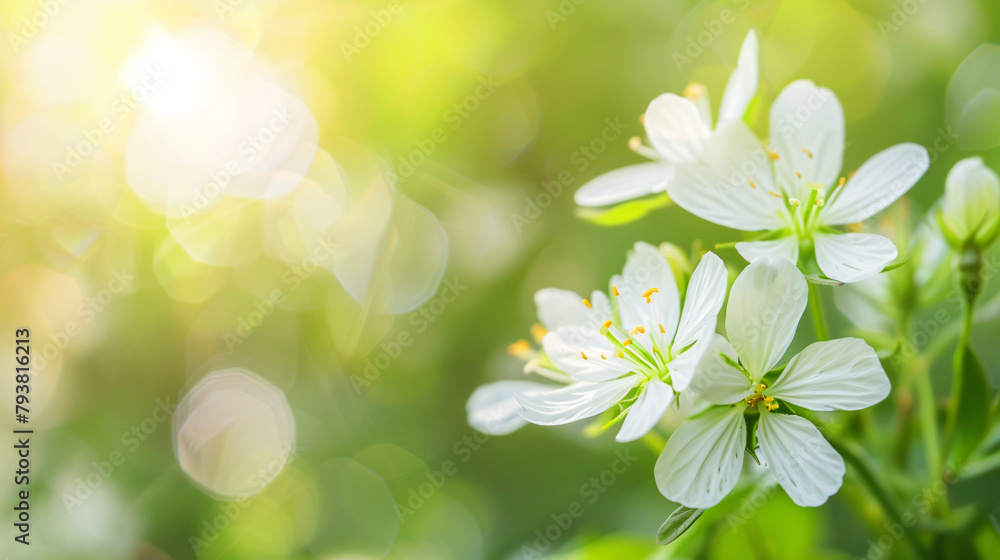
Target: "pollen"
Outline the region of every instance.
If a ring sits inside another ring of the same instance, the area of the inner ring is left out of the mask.
[[[754,189],[756,189],[756,185],[755,184],[752,180],[748,180],[750,186]]]
[[[624,354],[622,350],[618,350],[616,355],[617,355],[618,358],[624,358]]]
[[[665,334],[665,329],[661,322],[658,326],[661,333]]]
[[[769,412],[775,410],[780,407],[778,403],[771,403],[766,405],[766,409],[767,408]]]
[[[642,297],[646,299],[646,303],[650,303],[652,294],[657,293],[658,293],[658,289],[654,287],[649,289],[642,293]]]
[[[532,348],[530,344],[527,340],[522,339],[507,345],[507,353],[512,356],[517,357],[522,357],[531,352]]]
[[[584,305],[588,308],[591,308],[592,310],[592,306],[590,302],[585,298],[583,300]]]
[[[630,338],[625,340],[622,343],[622,345],[627,347],[628,345],[632,344],[633,340]]]
[[[632,136],[628,142],[628,146],[631,150],[636,151],[642,146],[642,142],[641,138],[637,136]]]
[[[540,343],[542,339],[549,331],[541,325],[536,323],[531,326],[531,335],[536,341]]]
[[[601,358],[603,359],[607,359],[605,355],[603,354],[601,354]]]
[[[638,333],[645,333],[645,328],[641,326],[638,326],[629,333],[634,336],[634,335]]]
[[[798,179],[802,179],[802,176],[800,172],[796,172],[796,174],[798,178]]]
[[[769,191],[768,194],[777,198],[782,198],[782,195],[773,191]]]
[[[789,203],[794,207],[798,207],[801,205],[801,201],[795,198],[789,198]]]
[[[846,182],[846,178],[845,177],[841,177],[839,181],[839,186],[842,187],[843,187]]]
[[[809,150],[806,148],[802,148],[802,152],[805,153],[811,160],[813,157],[813,153]]]
[[[588,359],[584,352],[582,351],[581,350],[581,355],[584,360],[588,360]]]
[[[612,286],[612,291],[613,295],[617,296],[621,295],[620,294],[616,286]]]
[[[768,397],[763,398],[764,402],[770,403],[773,402],[774,398],[775,397],[768,396]]]
[[[767,151],[768,157],[772,160],[778,160],[779,158],[778,154],[773,151],[769,150]]]

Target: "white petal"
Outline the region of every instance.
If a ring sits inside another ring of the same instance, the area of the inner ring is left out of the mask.
[[[791,342],[807,302],[808,290],[806,280],[794,265],[783,259],[763,259],[752,263],[746,267],[733,284],[727,308],[726,327],[728,338],[736,350],[742,363],[757,381],[778,362]]]
[[[798,262],[799,245],[797,236],[792,235],[788,235],[777,239],[764,241],[754,241],[737,243],[735,247],[738,253],[749,262],[753,262],[760,259],[765,258],[785,259],[794,264]]]
[[[629,254],[621,276],[612,279],[612,284],[617,286],[620,295],[614,298],[623,329],[630,330],[640,325],[646,329],[646,333],[638,333],[633,337],[649,349],[654,341],[665,350],[666,345],[676,332],[680,310],[679,296],[674,274],[668,260],[659,251],[656,247],[644,242],[637,242]],[[652,288],[658,289],[648,304],[642,294]],[[662,324],[666,333],[661,333],[658,326]]]
[[[635,402],[631,407],[616,438],[617,442],[624,442],[633,441],[644,436],[657,424],[674,400],[674,392],[669,385],[665,384],[658,378],[654,377],[646,385]]]
[[[573,198],[577,205],[592,207],[598,207],[611,205],[665,191],[667,183],[673,175],[673,169],[671,164],[652,162],[647,162],[621,168],[601,175],[589,181],[577,190]]]
[[[890,393],[890,383],[874,350],[862,340],[857,338],[843,338],[836,340],[817,342],[807,347],[792,359],[775,383],[766,390],[766,394],[815,411],[844,410],[859,410],[873,405],[883,400]]]
[[[788,85],[779,95],[772,105],[770,113],[770,136],[779,159],[775,163],[776,173],[786,192],[804,199],[808,189],[804,183],[809,182],[830,185],[836,181],[842,166],[845,132],[843,110],[835,94],[828,89],[819,87],[809,80],[800,80]],[[800,180],[796,173],[803,175]]]
[[[1000,179],[995,172],[984,165],[980,157],[972,157],[960,161],[949,171],[946,181],[944,202],[942,207],[947,224],[960,239],[965,240],[978,230],[989,226],[996,218],[1000,204]]]
[[[744,399],[753,393],[752,381],[742,372],[730,364],[737,362],[737,355],[731,344],[721,335],[716,334],[711,337],[711,341],[698,366],[697,371],[688,388],[706,401],[719,405],[730,405]],[[722,356],[727,356],[730,360],[726,360]]]
[[[859,233],[848,233],[844,234],[816,234],[814,238],[817,262],[820,268],[827,277],[846,283],[861,281],[881,272],[884,267],[895,259],[897,255],[896,246],[888,239],[877,234]]]
[[[867,160],[844,186],[839,189],[821,212],[819,217],[824,224],[837,225],[866,221],[887,207],[905,193],[921,178],[928,168],[930,162],[927,150],[921,146],[910,143],[904,143],[886,149]]]
[[[769,159],[761,144],[745,124],[739,120],[720,124],[705,148],[704,163],[687,163],[678,165],[675,169],[674,180],[668,183],[667,192],[671,199],[687,211],[701,218],[723,226],[746,231],[770,230],[784,227],[786,211],[781,200],[769,193],[776,189]]]
[[[576,380],[596,382],[613,379],[633,368],[628,360],[617,357],[616,350],[609,340],[590,327],[582,326],[566,326],[547,333],[541,341],[546,354],[555,366]]]
[[[467,417],[469,425],[478,431],[491,435],[506,435],[524,426],[528,422],[517,414],[521,407],[517,402],[515,396],[519,394],[528,394],[546,392],[557,387],[552,385],[523,381],[499,381],[478,387],[469,398],[466,404]]]
[[[562,326],[583,325],[588,324],[592,321],[590,311],[583,302],[583,298],[574,292],[567,290],[552,288],[546,288],[536,292],[534,298],[540,323],[548,330],[554,330]]]
[[[796,416],[765,412],[760,417],[757,433],[758,439],[777,480],[796,504],[800,506],[820,506],[840,488],[845,471],[845,465],[842,458],[823,437],[818,429],[806,419]]]
[[[612,406],[624,397],[639,380],[638,374],[600,383],[580,382],[546,392],[515,395],[516,401],[524,408],[517,413],[530,422],[541,425],[555,425],[564,424],[599,414]]]
[[[678,392],[686,390],[692,380],[696,376],[697,370],[704,356],[711,346],[715,332],[715,324],[704,325],[702,332],[698,333],[693,337],[696,342],[688,348],[682,351],[675,347],[672,351],[676,356],[666,365],[669,369],[673,387]]]
[[[758,82],[758,43],[755,31],[751,29],[748,33],[741,47],[737,67],[730,76],[723,95],[719,113],[720,122],[730,120],[741,120],[750,102],[756,94]]]
[[[709,508],[719,503],[736,485],[741,471],[746,435],[746,426],[743,416],[743,406],[710,409],[700,416],[684,423],[670,437],[654,468],[655,479],[659,490],[666,498],[692,508]]]
[[[728,276],[728,272],[722,260],[712,252],[707,252],[694,271],[688,284],[679,326],[674,341],[674,348],[683,348],[696,341],[699,334],[704,331],[706,326],[711,326],[714,333],[717,318],[725,299]]]
[[[696,161],[700,156],[703,144],[711,132],[702,121],[698,110],[693,102],[683,97],[668,93],[659,96],[651,102],[644,115],[643,120],[648,137],[656,150],[669,162]]]

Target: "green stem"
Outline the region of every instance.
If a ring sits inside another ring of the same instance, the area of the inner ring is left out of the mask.
[[[809,284],[809,305],[811,309],[813,322],[817,340],[822,341],[828,340],[828,333],[820,296],[818,288],[815,284]]]
[[[947,457],[954,439],[954,430],[957,423],[958,413],[962,404],[960,396],[962,391],[965,352],[970,340],[973,323],[974,298],[964,298],[962,329],[953,359],[953,375],[952,386],[947,415],[945,434],[945,452],[942,460],[947,462]],[[938,466],[943,469],[945,465],[941,462]]]

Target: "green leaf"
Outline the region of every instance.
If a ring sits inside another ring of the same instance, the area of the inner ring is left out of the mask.
[[[669,544],[684,534],[706,510],[689,508],[680,505],[667,519],[661,526],[657,534],[656,540],[657,544],[664,546]]]
[[[845,283],[843,282],[831,279],[823,275],[817,274],[812,275],[805,275],[806,280],[810,283],[821,285],[841,286]]]
[[[669,205],[671,201],[665,192],[656,196],[630,201],[605,209],[583,208],[577,208],[575,213],[578,217],[602,226],[617,226],[631,223],[644,217],[654,210]]]
[[[889,272],[898,268],[906,264],[910,259],[908,258],[886,265],[881,272],[884,273]]]
[[[977,448],[987,434],[989,423],[991,391],[985,371],[980,361],[971,347],[967,344],[962,353],[955,359],[955,375],[961,376],[958,394],[951,397],[959,401],[954,404],[957,411],[951,436],[953,440],[949,461],[956,467],[963,465],[968,458]]]

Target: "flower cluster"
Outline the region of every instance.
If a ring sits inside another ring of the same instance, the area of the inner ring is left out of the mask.
[[[656,463],[655,478],[662,495],[691,509],[716,506],[736,485],[749,456],[800,506],[820,506],[841,487],[846,463],[817,427],[813,412],[862,410],[885,399],[891,386],[874,348],[859,338],[819,340],[783,363],[809,299],[809,282],[838,285],[873,278],[898,257],[893,242],[860,226],[908,191],[930,166],[927,150],[908,142],[883,150],[854,172],[842,175],[845,129],[843,111],[834,93],[805,80],[792,83],[780,93],[770,109],[770,141],[761,142],[744,121],[744,113],[755,96],[758,82],[756,34],[749,32],[722,100],[718,122],[713,125],[706,87],[694,83],[680,96],[668,93],[655,98],[643,116],[648,141],[634,138],[629,147],[654,161],[603,174],[580,188],[575,201],[582,206],[606,206],[663,193],[688,212],[720,225],[757,234],[734,247],[750,263],[733,282],[725,310],[725,336],[715,333],[727,294],[728,270],[716,253],[705,252],[690,276],[667,257],[677,253],[671,245],[635,244],[620,275],[611,278],[608,295],[596,290],[589,298],[550,287],[535,296],[540,324],[532,328],[538,347],[523,340],[510,346],[509,352],[525,360],[524,371],[555,382],[499,381],[477,388],[467,403],[470,425],[492,434],[507,434],[529,423],[544,425],[564,424],[606,413],[605,430],[621,422],[616,441],[625,442],[642,438],[669,415],[677,425]],[[951,224],[956,238],[973,239],[992,235],[994,227],[981,213],[969,217],[954,209],[953,195],[946,203],[942,221]],[[980,169],[970,164],[964,182],[990,183]],[[976,199],[993,197],[993,190],[982,188]]]

